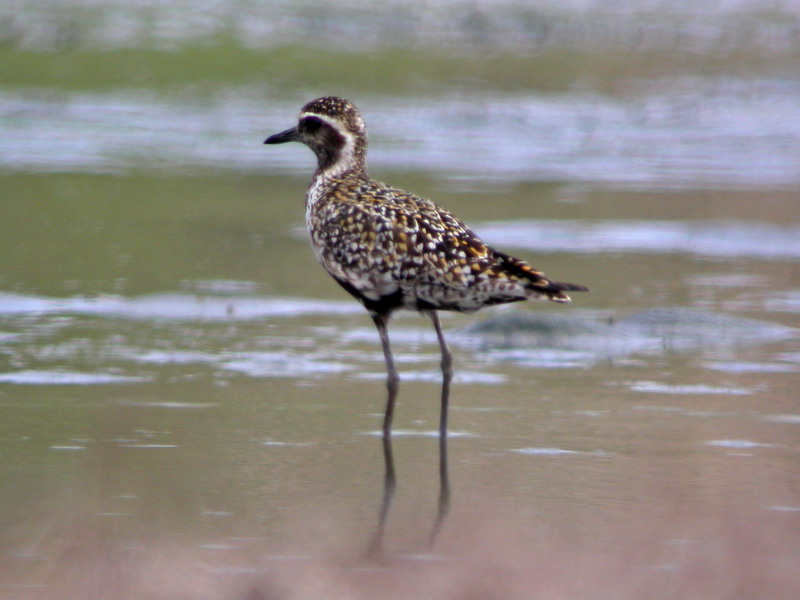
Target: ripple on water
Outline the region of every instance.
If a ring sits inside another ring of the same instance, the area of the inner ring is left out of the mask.
[[[490,92],[440,94],[434,99],[417,98],[411,103],[386,94],[361,101],[374,135],[385,139],[371,151],[371,162],[378,168],[430,170],[461,180],[556,180],[610,182],[653,187],[796,185],[800,182],[797,151],[791,152],[800,137],[800,96],[793,81],[748,78],[742,81],[687,76],[629,87],[628,94],[615,97],[583,91],[569,91],[559,94],[498,94]],[[252,137],[254,115],[278,124],[297,111],[296,101],[263,103],[261,90],[242,89],[197,101],[143,90],[105,93],[75,92],[63,98],[9,90],[0,94],[0,112],[15,116],[0,122],[0,161],[9,169],[35,171],[115,172],[135,168],[171,165],[263,172],[267,168],[308,172],[308,155],[297,148],[265,160],[257,142],[241,144]],[[726,110],[685,110],[688,98]],[[199,137],[216,140],[212,147],[195,143]],[[122,125],[127,135],[116,135]],[[447,135],[456,128],[459,136]]]
[[[773,415],[765,415],[762,420],[775,423],[800,424],[800,414],[777,414]]]
[[[503,311],[455,332],[453,342],[480,349],[489,358],[511,361],[528,367],[548,368],[589,366],[601,360],[627,359],[630,355],[695,351],[707,348],[746,346],[790,339],[798,336],[798,330],[769,322],[688,308],[664,308],[644,310],[617,318],[609,318],[608,314],[586,318],[572,310],[568,316],[527,310]]]
[[[709,369],[729,373],[773,373],[794,372],[800,370],[800,367],[785,363],[734,361],[714,361],[704,363],[704,366]]]
[[[768,298],[764,299],[763,305],[766,310],[777,312],[781,312],[800,313],[800,290],[792,289],[794,290],[783,290],[773,294]]]
[[[152,443],[123,443],[119,446],[123,448],[148,449],[170,449],[177,448],[180,446],[176,444]]]
[[[455,372],[453,377],[452,382],[456,384],[473,384],[496,385],[505,383],[509,378],[502,374],[475,371]],[[436,370],[426,371],[421,371],[402,371],[401,378],[405,381],[414,381],[436,383],[440,383],[442,379],[441,371]],[[353,376],[360,379],[379,380],[386,379],[386,373],[372,372],[360,372]]]
[[[767,276],[761,274],[743,273],[723,273],[714,272],[710,273],[702,273],[685,276],[687,283],[697,286],[706,286],[724,288],[739,288],[743,289],[752,288],[763,288],[771,285]]]
[[[490,350],[490,358],[524,367],[540,369],[569,368],[578,368],[592,365],[597,359],[597,355],[589,351],[561,349],[550,349],[546,348],[534,349],[516,349],[506,349]]]
[[[87,449],[87,446],[81,445],[51,445],[48,449],[55,451],[65,451],[67,452],[82,451]]]
[[[185,290],[207,295],[255,295],[259,290],[260,286],[257,282],[241,280],[215,279],[196,279],[181,281],[181,288]]]
[[[724,303],[724,307],[729,310],[750,311],[761,311],[781,313],[789,313],[793,314],[800,313],[800,290],[794,289],[788,289],[786,290],[770,290],[769,295],[765,297],[763,293],[754,292],[750,293],[745,293],[734,299],[729,300]]]
[[[589,222],[554,220],[493,221],[476,225],[475,230],[489,243],[501,243],[507,246],[540,251],[561,251],[594,253],[603,252],[629,252],[639,254],[690,254],[712,257],[754,257],[785,260],[800,259],[800,225],[747,221],[725,220],[692,221],[610,220]]]
[[[581,454],[577,451],[569,450],[559,448],[547,447],[527,447],[525,448],[512,449],[510,452],[529,455],[549,456],[572,455]]]
[[[707,441],[705,445],[731,449],[741,449],[765,448],[776,447],[772,444],[762,443],[743,439],[724,439],[720,440],[715,440]]]
[[[173,293],[145,295],[131,298],[113,296],[62,298],[51,298],[0,292],[0,316],[10,316],[24,314],[75,314],[136,320],[225,321],[252,320],[273,317],[291,317],[321,314],[362,314],[364,309],[352,302],[268,297],[235,296],[223,297]]]
[[[291,355],[285,352],[254,352],[250,353],[241,353],[220,363],[220,367],[225,370],[237,372],[253,377],[287,377],[292,378],[341,373],[353,370],[354,366],[339,362],[324,360],[308,355],[303,356]]]
[[[600,450],[590,451],[583,451],[571,450],[554,447],[526,447],[508,450],[509,452],[526,455],[551,457],[564,456],[588,456],[604,458],[609,456],[608,453]]]
[[[182,351],[178,350],[170,351],[153,350],[140,352],[133,349],[127,351],[123,349],[117,353],[117,357],[125,357],[136,362],[150,364],[161,365],[176,364],[180,365],[198,363],[212,363],[219,360],[219,356],[210,353],[194,351]]]
[[[125,402],[120,402],[121,405],[148,408],[172,409],[177,410],[193,410],[217,407],[217,403],[209,402],[191,402],[169,401],[138,402],[134,401],[127,401]]]
[[[730,395],[751,395],[753,391],[745,388],[722,386],[717,386],[702,384],[668,384],[652,381],[638,381],[629,383],[629,388],[634,392],[676,395],[711,394]]]
[[[263,445],[269,447],[303,447],[310,446],[314,445],[314,442],[288,442],[280,441],[270,438],[261,443]]]
[[[646,411],[676,414],[689,417],[711,418],[732,417],[740,416],[738,412],[707,410],[688,410],[679,406],[638,405],[630,407],[634,410],[641,411]]]
[[[780,360],[789,362],[800,365],[800,352],[786,352],[784,353],[780,353],[775,357]]]
[[[392,437],[416,437],[439,438],[439,430],[414,430],[392,429]],[[479,434],[462,431],[447,430],[447,438],[466,438],[483,437]],[[372,431],[364,432],[363,435],[378,437],[383,437],[383,430]]]
[[[22,385],[87,385],[120,384],[139,383],[151,381],[152,377],[125,376],[99,372],[95,373],[49,370],[25,370],[13,372],[0,373],[0,383],[8,383]]]

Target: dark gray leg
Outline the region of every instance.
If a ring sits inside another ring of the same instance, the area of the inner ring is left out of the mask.
[[[437,335],[441,353],[442,386],[441,403],[440,426],[439,431],[440,441],[446,438],[447,434],[449,395],[450,384],[453,376],[453,362],[452,355],[446,342],[442,331],[438,313],[432,310],[429,314],[432,320]]]
[[[388,393],[387,398],[385,415],[383,425],[383,435],[385,438],[391,435],[391,429],[393,417],[395,401],[399,387],[399,375],[395,366],[387,331],[388,315],[380,315],[372,314],[372,318],[378,330],[384,355],[387,371],[387,389]]]

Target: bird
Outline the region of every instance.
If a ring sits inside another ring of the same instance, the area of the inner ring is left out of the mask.
[[[439,434],[441,440],[446,439],[450,386],[453,376],[453,357],[444,336],[438,311],[470,313],[487,306],[536,299],[567,303],[571,301],[566,292],[588,292],[584,285],[553,281],[524,261],[487,245],[460,219],[431,200],[374,180],[368,175],[366,163],[367,129],[361,113],[353,103],[341,97],[325,96],[307,103],[301,108],[296,126],[267,137],[265,145],[299,142],[309,147],[316,156],[317,166],[305,195],[305,220],[316,257],[334,280],[365,307],[378,331],[387,371],[387,396],[382,431],[384,440],[389,439],[400,381],[388,334],[388,322],[393,313],[401,309],[420,312],[431,319],[440,348],[442,377]]]

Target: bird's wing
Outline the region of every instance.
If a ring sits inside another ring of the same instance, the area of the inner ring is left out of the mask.
[[[490,288],[496,285],[506,293],[522,297],[529,291],[544,295],[553,300],[567,300],[560,290],[581,288],[551,281],[525,262],[498,251],[487,245],[462,221],[433,201],[369,180],[360,182],[357,190],[350,188],[335,195],[338,201],[329,209],[325,228],[335,232],[336,242],[329,245],[334,261],[347,269],[351,277],[361,272],[373,282],[377,276],[386,284],[392,282],[463,288],[479,285]]]

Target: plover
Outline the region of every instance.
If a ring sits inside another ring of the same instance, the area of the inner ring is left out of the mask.
[[[537,298],[564,303],[571,301],[566,291],[589,291],[582,285],[552,281],[524,261],[488,246],[458,218],[432,201],[371,179],[366,170],[367,133],[365,123],[358,109],[345,98],[321,97],[308,103],[300,110],[297,126],[266,138],[265,145],[300,141],[316,154],[318,165],[306,194],[305,205],[306,222],[316,256],[331,276],[367,309],[378,331],[386,364],[388,393],[383,424],[384,439],[389,438],[399,385],[399,376],[393,357],[387,330],[388,321],[394,310],[405,309],[424,313],[431,318],[441,352],[442,389],[439,433],[442,439],[446,436],[450,383],[453,375],[452,356],[444,337],[437,310],[472,312],[483,307]]]

